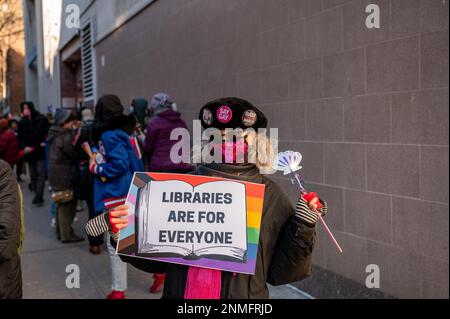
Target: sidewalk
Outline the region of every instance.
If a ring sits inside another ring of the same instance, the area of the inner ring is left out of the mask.
[[[105,249],[100,256],[91,255],[88,250],[89,246],[87,239],[82,243],[65,245],[56,240],[55,229],[50,226],[50,201],[47,193],[45,205],[39,208],[33,206],[31,202],[33,198],[27,187],[27,182],[23,181],[21,185],[24,197],[25,215],[25,238],[24,251],[22,255],[22,267],[24,299],[79,299],[83,298],[90,299],[104,299],[110,290],[110,276],[109,257]],[[159,299],[162,294],[149,294],[148,289],[152,281],[152,275],[128,266],[128,289],[126,293],[127,298],[136,299]],[[305,295],[289,286],[270,287],[271,298],[294,299],[304,299]],[[66,278],[70,274],[66,272],[66,267],[71,264],[78,265],[80,270],[80,288],[70,289],[66,287]],[[84,235],[84,226],[87,219],[87,210],[77,213],[78,221],[74,225],[75,232],[79,235]]]

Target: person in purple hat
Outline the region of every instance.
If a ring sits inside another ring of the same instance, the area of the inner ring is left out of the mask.
[[[187,173],[193,169],[190,165],[184,163],[174,164],[169,156],[173,145],[178,142],[170,139],[171,132],[175,129],[180,128],[187,128],[186,124],[181,118],[181,114],[177,111],[174,103],[170,101],[169,95],[165,93],[158,93],[153,96],[150,106],[150,112],[153,117],[148,124],[146,132],[145,145],[144,149],[149,159],[149,164],[146,171],[158,172],[177,173]],[[165,278],[165,274],[154,274],[154,282],[149,291],[156,294],[162,290]]]
[[[170,157],[170,151],[177,141],[171,141],[170,138],[171,133],[174,129],[181,128],[187,128],[186,124],[181,118],[181,114],[175,110],[174,103],[170,101],[170,97],[165,93],[159,93],[154,95],[150,105],[150,110],[152,114],[152,118],[147,126],[145,142],[145,146],[144,148],[149,158],[150,165],[147,167],[148,171],[159,172],[183,173],[193,170],[190,165],[182,163],[178,164],[173,163]]]

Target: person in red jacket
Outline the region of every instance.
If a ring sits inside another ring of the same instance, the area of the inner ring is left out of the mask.
[[[16,135],[9,127],[7,119],[0,119],[0,158],[7,162],[12,167],[18,162],[21,156],[21,153]]]

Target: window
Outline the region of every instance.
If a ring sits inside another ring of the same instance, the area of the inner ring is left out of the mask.
[[[84,102],[86,102],[94,100],[94,65],[92,41],[92,33],[91,22],[82,27],[81,34],[81,53],[83,90]]]

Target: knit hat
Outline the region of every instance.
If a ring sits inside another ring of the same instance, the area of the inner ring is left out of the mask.
[[[150,106],[153,110],[163,107],[170,106],[167,104],[171,104],[169,95],[165,93],[158,93],[153,96]]]
[[[72,113],[72,112],[66,109],[59,109],[56,111],[55,118],[55,122],[57,125],[61,125],[65,124],[67,120],[71,117]]]
[[[259,128],[263,128],[267,127],[267,118],[262,112],[246,100],[234,97],[230,97],[228,98],[223,98],[214,100],[209,102],[200,110],[199,117],[203,127],[205,129],[213,127],[222,130],[228,128],[234,129],[239,128],[245,129],[252,128],[256,130]]]

